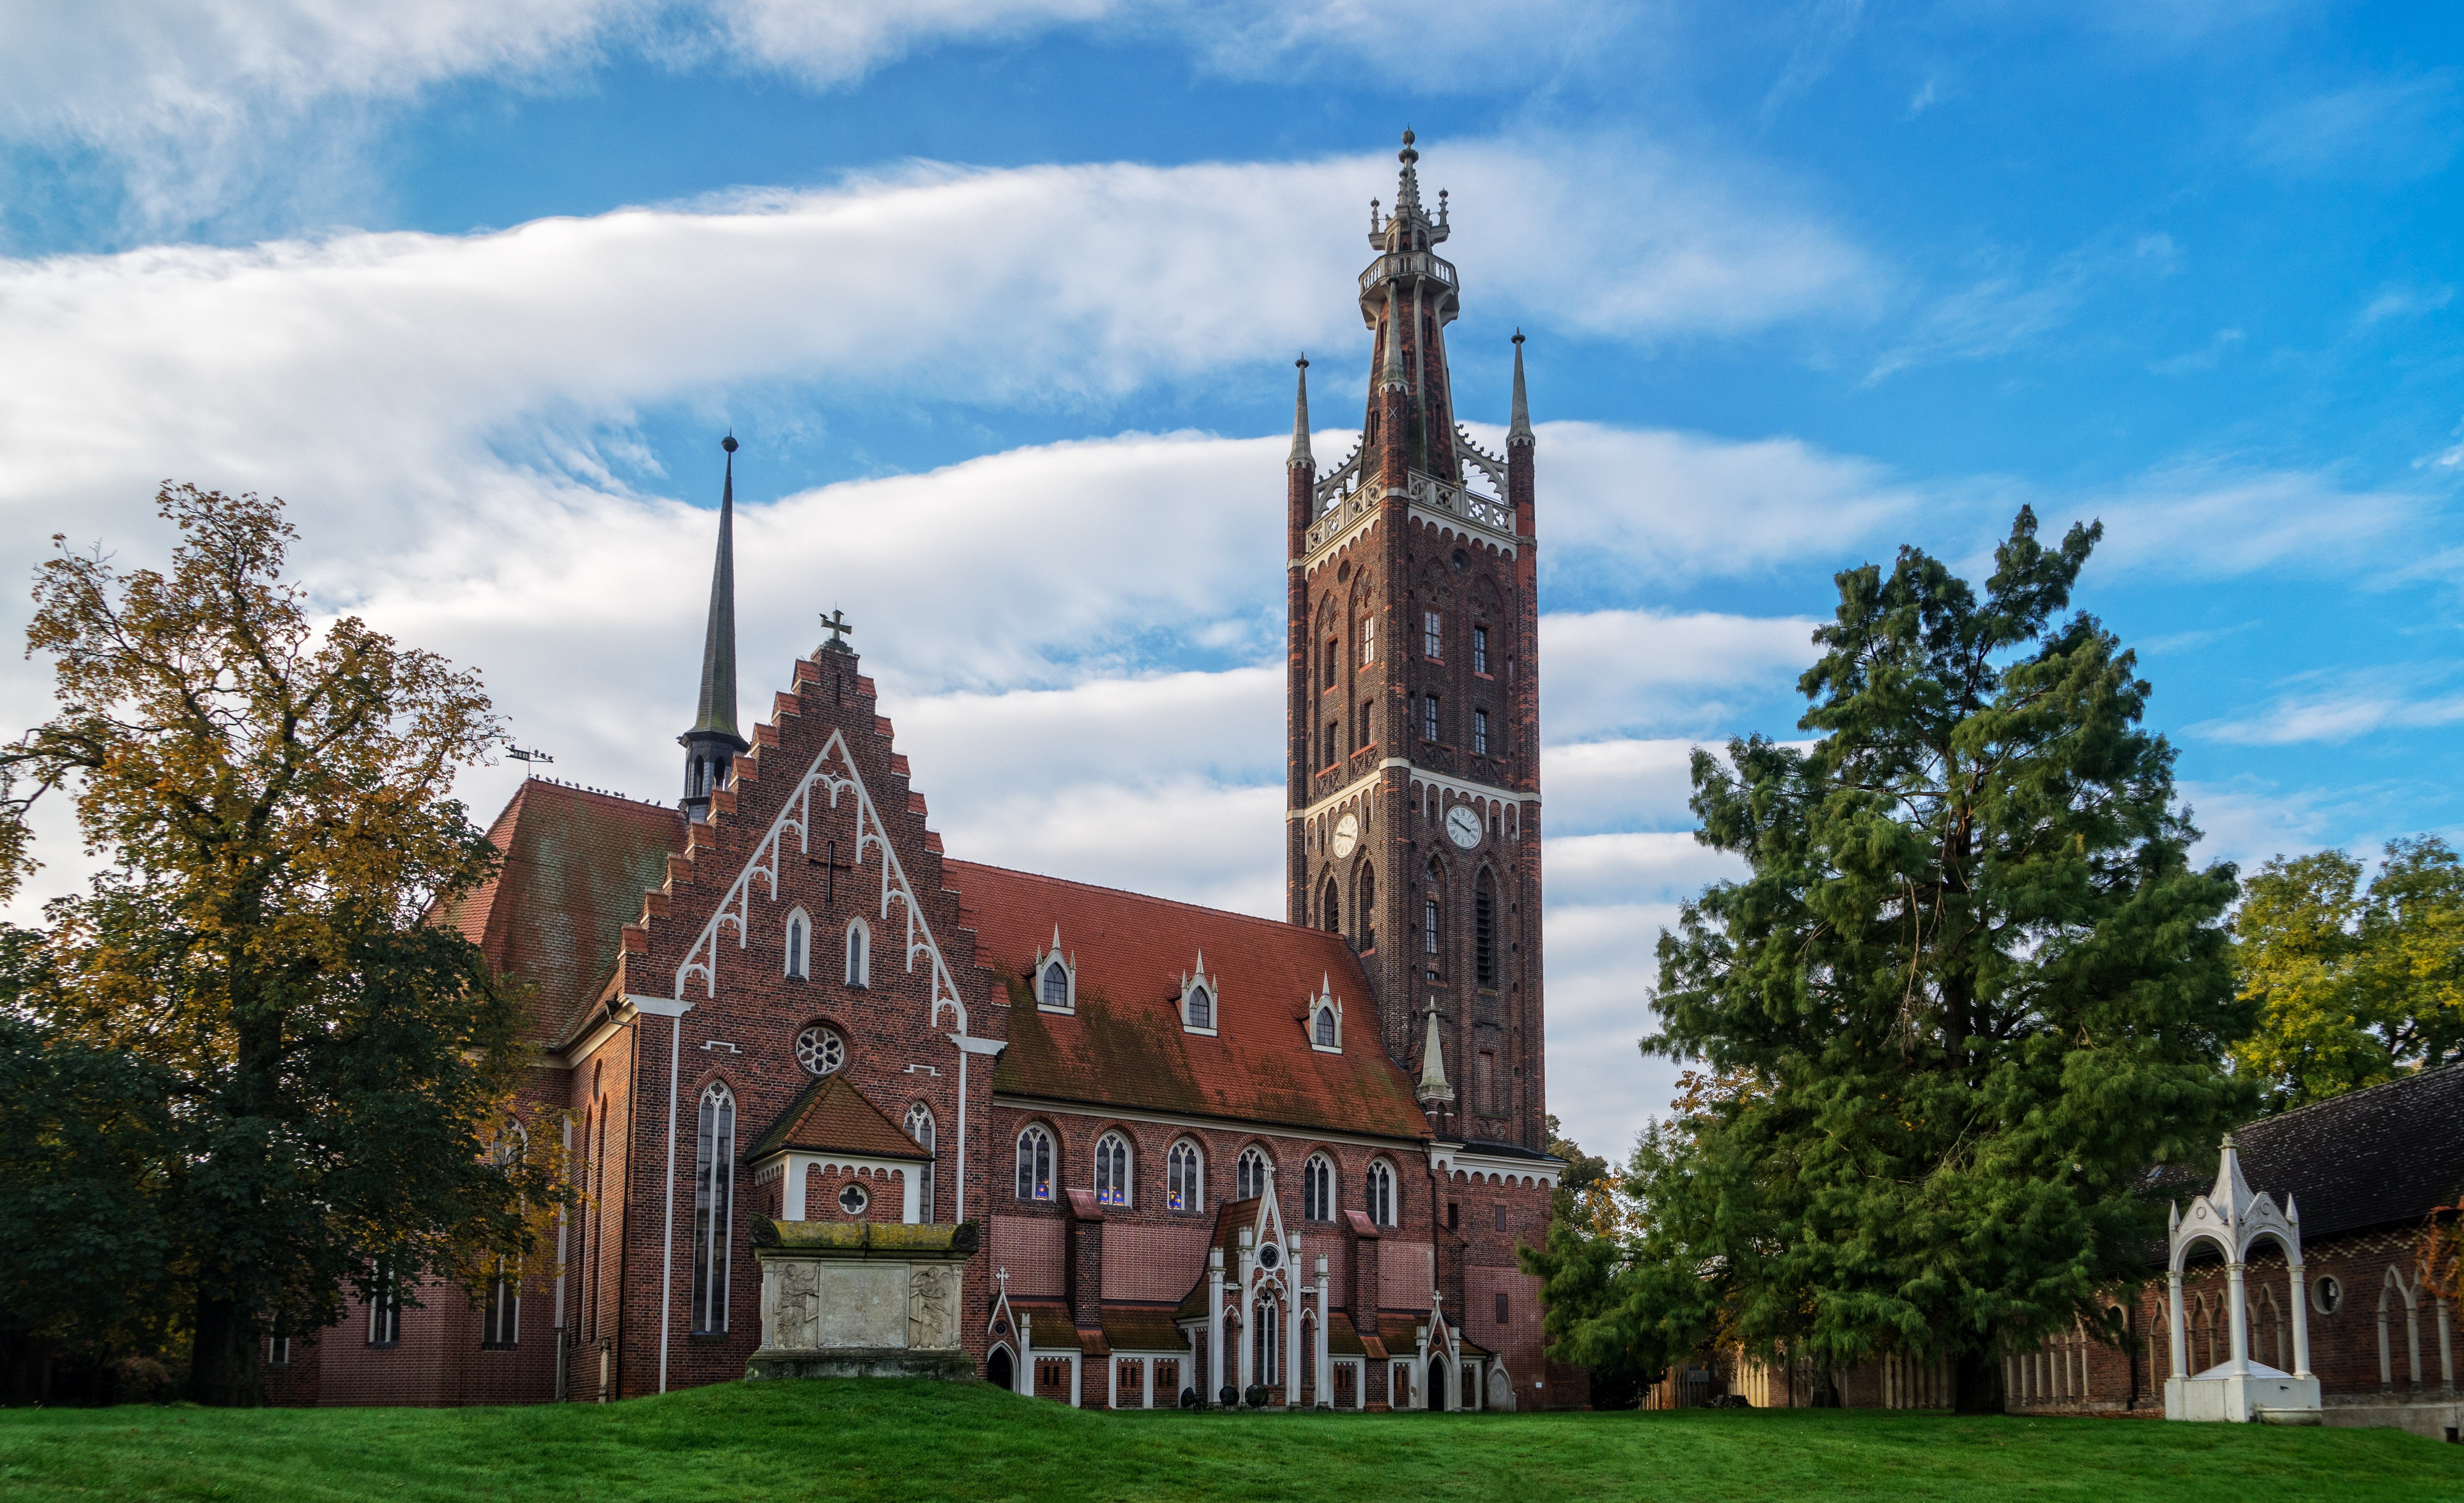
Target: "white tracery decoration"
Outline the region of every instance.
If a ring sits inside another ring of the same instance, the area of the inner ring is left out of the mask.
[[[899,860],[886,826],[851,757],[844,732],[834,729],[820,753],[787,798],[753,853],[721,898],[677,969],[673,995],[681,1000],[696,979],[706,998],[715,998],[719,935],[731,926],[740,950],[746,944],[755,882],[764,881],[768,898],[778,899],[781,858],[792,831],[797,855],[808,854],[817,799],[826,796],[826,809],[836,809],[843,796],[853,799],[857,834],[853,867],[860,872],[869,852],[877,852],[880,879],[877,917],[886,928],[896,913],[904,922],[905,967],[912,975],[920,960],[927,963],[930,979],[929,1026],[938,1027],[944,1007],[956,1014],[958,1033],[968,1033],[966,1009],[918,898]]]

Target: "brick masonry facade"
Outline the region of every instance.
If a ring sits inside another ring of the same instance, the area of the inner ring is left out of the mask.
[[[1551,1372],[1542,1356],[1537,1281],[1520,1271],[1515,1249],[1544,1236],[1559,1164],[1544,1155],[1533,453],[1516,361],[1516,433],[1503,461],[1457,437],[1441,334],[1454,310],[1447,293],[1380,305],[1369,432],[1383,488],[1371,533],[1309,548],[1323,497],[1313,462],[1291,467],[1295,654],[1289,923],[1257,919],[948,860],[857,656],[835,643],[795,662],[765,720],[736,736],[729,472],[700,718],[689,734],[688,817],[541,781],[526,785],[493,831],[509,855],[502,877],[447,917],[541,993],[540,1058],[520,1105],[538,1131],[563,1131],[583,1196],[542,1265],[524,1272],[514,1341],[488,1343],[485,1312],[456,1288],[429,1287],[382,1343],[361,1306],[267,1368],[268,1396],[282,1404],[451,1404],[616,1400],[742,1378],[761,1330],[751,1223],[801,1205],[808,1220],[916,1218],[984,1228],[962,1283],[967,1355],[985,1372],[1001,1289],[1033,1319],[1034,1349],[1010,1368],[1023,1390],[1102,1404],[1123,1361],[1136,1403],[1171,1403],[1204,1371],[1204,1328],[1174,1323],[1201,1290],[1248,1153],[1269,1163],[1281,1255],[1305,1283],[1326,1259],[1330,1307],[1277,1361],[1276,1391],[1376,1407],[1432,1391],[1451,1405],[1581,1404],[1580,1375]],[[1420,210],[1407,147],[1405,190],[1379,248],[1390,270],[1445,235]],[[1389,1371],[1431,1327],[1467,1340],[1461,1375]],[[1303,696],[1315,617],[1326,616],[1348,664],[1331,696]],[[1319,703],[1369,704],[1326,769],[1309,759],[1331,718]],[[1369,899],[1349,921],[1309,911],[1306,894],[1326,881]],[[1166,1205],[1174,1144],[1195,1145],[1202,1164],[1179,1209]],[[1473,471],[1494,481],[1482,521],[1448,522],[1427,507],[1465,509]],[[1322,1340],[1355,1364],[1321,1394],[1312,1362]],[[1374,616],[1384,649],[1354,664],[1350,632]],[[1032,1130],[1049,1141],[1022,1193],[1019,1141]],[[1045,1006],[1045,967],[1058,961],[1062,1005]]]

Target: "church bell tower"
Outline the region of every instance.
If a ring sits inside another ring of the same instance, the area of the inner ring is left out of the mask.
[[[1376,255],[1357,278],[1360,312],[1373,338],[1364,430],[1349,456],[1321,476],[1311,448],[1303,360],[1288,464],[1288,669],[1287,918],[1342,933],[1359,956],[1380,1008],[1388,1054],[1415,1076],[1421,1104],[1441,1137],[1545,1149],[1533,458],[1519,333],[1515,334],[1511,419],[1503,457],[1482,450],[1457,427],[1444,331],[1460,313],[1457,269],[1434,252],[1451,233],[1444,192],[1433,218],[1421,201],[1412,132],[1405,132],[1393,211],[1372,202],[1368,238]]]

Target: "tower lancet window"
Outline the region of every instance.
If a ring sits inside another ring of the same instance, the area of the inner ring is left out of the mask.
[[[1472,667],[1475,674],[1488,674],[1488,633],[1486,626],[1474,626],[1472,633]]]
[[[1376,621],[1375,615],[1362,618],[1360,634],[1362,666],[1367,666],[1375,662]]]
[[[1441,709],[1440,696],[1433,695],[1424,695],[1421,699],[1422,718],[1422,739],[1429,741],[1440,740]]]
[[[1488,751],[1488,740],[1489,718],[1486,709],[1475,709],[1473,713],[1473,750],[1476,755],[1486,755]]]
[[[1426,610],[1423,614],[1423,651],[1427,658],[1442,660],[1441,614],[1435,610]]]

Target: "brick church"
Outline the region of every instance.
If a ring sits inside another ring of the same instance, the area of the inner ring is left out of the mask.
[[[445,1404],[609,1400],[743,1378],[763,1335],[759,1243],[814,1224],[929,1231],[962,1252],[957,1316],[968,1373],[1020,1391],[1095,1407],[1237,1401],[1369,1409],[1579,1404],[1582,1377],[1544,1363],[1537,1281],[1518,1271],[1516,1246],[1541,1238],[1562,1164],[1545,1152],[1533,453],[1518,336],[1506,453],[1485,453],[1458,426],[1445,339],[1460,310],[1444,197],[1423,204],[1408,132],[1392,211],[1375,206],[1357,304],[1374,339],[1359,442],[1323,472],[1312,450],[1303,362],[1287,473],[1288,636],[1287,914],[1278,921],[965,861],[949,853],[844,630],[786,670],[762,721],[739,730],[732,566],[732,438],[700,684],[679,806],[651,805],[533,778],[494,821],[500,874],[445,917],[536,993],[537,1065],[525,1108],[565,1134],[584,1199],[560,1231],[555,1266],[511,1271],[480,1299],[432,1286],[415,1307],[356,1305],[339,1327],[269,1346],[268,1395],[279,1404]]]

